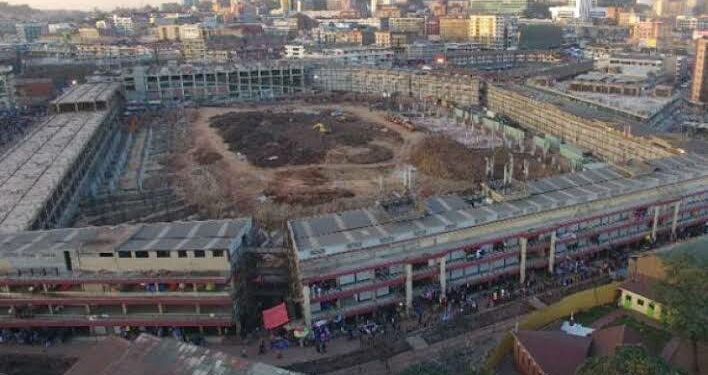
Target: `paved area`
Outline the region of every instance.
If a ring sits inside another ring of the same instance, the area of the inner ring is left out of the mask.
[[[469,359],[472,363],[479,362],[484,359],[489,351],[497,345],[503,334],[513,327],[518,318],[513,318],[481,329],[470,332],[442,341],[433,344],[423,348],[410,350],[399,354],[385,361],[376,360],[361,364],[355,368],[342,369],[328,374],[333,375],[365,374],[372,375],[396,374],[413,365],[440,357],[442,353],[461,349],[465,349],[469,354]]]

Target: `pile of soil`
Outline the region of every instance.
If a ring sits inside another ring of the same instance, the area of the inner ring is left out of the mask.
[[[37,354],[13,354],[0,354],[0,374],[13,375],[23,375],[27,374],[38,375],[62,375],[76,362],[76,358],[70,358]]]
[[[194,153],[194,159],[198,164],[203,165],[209,165],[213,164],[222,159],[224,159],[222,155],[216,152],[204,149],[205,148],[198,148]]]
[[[411,154],[411,162],[419,171],[427,175],[439,178],[454,180],[480,180],[484,178],[485,166],[484,156],[480,155],[461,144],[449,138],[441,136],[433,136],[425,139],[414,148]]]
[[[492,150],[472,150],[450,138],[443,136],[434,136],[425,139],[416,146],[412,151],[410,159],[412,164],[421,172],[432,177],[462,181],[483,182],[485,178],[486,158],[494,157],[494,179],[502,179],[504,165],[508,162],[510,151],[503,148],[499,148]],[[514,153],[515,160],[514,171],[514,177],[519,178],[522,174],[524,159],[529,161],[529,180],[548,176],[553,174],[552,169],[547,169],[542,161],[540,162],[528,154]]]
[[[276,174],[276,179],[268,188],[264,190],[264,194],[276,203],[283,204],[307,206],[317,205],[331,202],[340,198],[350,198],[356,195],[350,191],[345,189],[329,186],[329,180],[322,174],[321,170],[314,168],[308,168],[306,169],[280,172]]]
[[[327,152],[339,146],[362,147],[371,147],[373,156],[364,159],[365,163],[369,159],[381,162],[384,157],[392,158],[393,152],[387,153],[379,150],[386,147],[369,145],[375,138],[388,136],[381,127],[350,118],[345,122],[338,122],[327,113],[313,114],[285,112],[277,113],[263,112],[232,112],[210,118],[211,126],[217,128],[231,151],[243,153],[249,162],[260,167],[278,167],[288,165],[299,165],[320,163],[325,159]],[[322,133],[312,127],[319,123],[323,123],[329,132]]]

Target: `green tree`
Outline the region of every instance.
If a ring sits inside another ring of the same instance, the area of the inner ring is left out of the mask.
[[[663,359],[651,356],[640,346],[627,346],[618,349],[614,355],[603,357],[593,357],[586,360],[576,371],[576,375],[595,375],[599,374],[606,375],[680,375],[685,374],[680,370],[671,368]]]
[[[684,252],[671,256],[667,256],[662,259],[665,268],[666,276],[656,287],[657,296],[665,312],[664,322],[671,331],[691,342],[692,350],[693,370],[695,374],[700,374],[698,358],[698,343],[708,341],[708,284],[708,262],[705,257],[699,257]]]

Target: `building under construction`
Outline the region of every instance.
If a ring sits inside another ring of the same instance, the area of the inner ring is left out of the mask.
[[[144,67],[140,66],[125,69],[121,77],[129,100],[158,105],[173,102],[211,103],[249,101],[276,98],[303,92],[305,83],[303,66],[295,64],[268,63],[264,64],[196,65],[168,65]]]
[[[233,325],[241,307],[233,291],[241,289],[239,277],[232,277],[241,259],[243,248],[249,240],[252,228],[252,219],[225,220],[128,225],[24,232],[0,235],[0,324],[0,328],[47,328],[68,327],[82,329],[98,334],[115,333],[140,327],[190,327],[215,333]]]
[[[536,133],[551,135],[581,148],[609,162],[618,163],[625,163],[631,160],[644,160],[665,157],[678,154],[678,151],[659,139],[633,136],[629,127],[623,128],[612,124],[611,120],[602,118],[601,114],[591,108],[562,101],[550,94],[545,94],[540,91],[520,86],[506,86],[487,84],[486,105],[492,111],[507,118]]]
[[[0,157],[0,233],[47,228],[67,223],[75,211],[78,196],[93,182],[101,178],[100,170],[117,143],[114,136],[123,101],[119,83],[78,85],[72,88],[51,103],[52,114],[41,124]]]
[[[448,287],[467,284],[481,284],[514,274],[524,283],[528,271],[539,269],[553,270],[556,259],[581,258],[650,241],[674,238],[678,235],[703,233],[708,214],[708,158],[691,155],[648,160],[645,166],[632,171],[610,167],[551,177],[527,183],[524,194],[491,204],[473,205],[455,197],[429,199],[422,209],[398,210],[388,205],[292,220],[287,224],[292,250],[291,270],[296,297],[306,323],[339,315],[349,316],[365,313],[386,305],[402,303],[410,310],[414,298],[434,285],[444,294]]]
[[[418,101],[431,101],[437,103],[453,103],[463,106],[478,105],[480,96],[480,82],[477,77],[469,75],[394,69],[352,68],[344,67],[329,66],[313,68],[311,74],[312,80],[311,85],[315,90],[353,92],[382,97],[394,97],[407,98]]]

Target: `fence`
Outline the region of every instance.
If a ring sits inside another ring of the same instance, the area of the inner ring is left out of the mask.
[[[557,320],[570,315],[570,314],[589,309],[594,307],[613,303],[617,298],[620,282],[612,283],[585,290],[568,296],[553,304],[529,314],[522,320],[518,324],[519,329],[528,330],[534,330],[539,329]],[[501,362],[507,353],[511,351],[513,347],[513,338],[511,332],[508,332],[501,341],[499,345],[492,351],[485,364],[486,369],[494,370]]]

